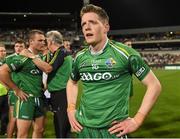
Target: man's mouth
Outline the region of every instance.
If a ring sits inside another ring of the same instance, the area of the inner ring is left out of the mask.
[[[93,36],[93,34],[91,33],[87,33],[86,36],[87,37]]]

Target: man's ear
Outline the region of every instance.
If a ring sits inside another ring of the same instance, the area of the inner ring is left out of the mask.
[[[105,32],[103,33],[107,33],[110,29],[109,23],[105,23],[104,27],[105,25]]]

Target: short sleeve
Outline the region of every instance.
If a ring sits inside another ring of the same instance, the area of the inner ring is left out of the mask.
[[[131,55],[129,58],[129,64],[131,72],[140,80],[143,80],[148,73],[149,73],[150,69],[149,67],[139,55]]]
[[[71,78],[72,80],[77,81],[80,79],[80,76],[78,68],[78,61],[74,59],[73,60],[72,67]]]
[[[26,57],[22,57],[18,55],[19,56],[16,56],[9,58],[6,59],[6,63],[9,67],[11,70],[11,71],[15,71],[22,67],[24,62],[28,59]]]

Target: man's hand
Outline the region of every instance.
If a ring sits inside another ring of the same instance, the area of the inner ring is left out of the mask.
[[[112,123],[112,127],[110,128],[109,128],[108,132],[109,130],[110,134],[112,134],[116,133],[116,136],[119,137],[120,137],[129,133],[131,133],[137,130],[140,126],[134,119],[135,118],[128,118],[120,122],[115,121]]]
[[[15,91],[14,90],[15,95],[19,98],[24,101],[27,101],[28,96],[29,98],[28,94],[27,94],[20,89],[19,89]]]
[[[20,55],[22,55],[29,58],[34,58],[35,56],[35,55],[31,53],[28,49],[23,49],[20,53]]]
[[[76,110],[74,109],[75,110],[71,110],[67,111],[68,116],[71,127],[73,132],[80,132],[83,128],[76,119],[75,116]]]

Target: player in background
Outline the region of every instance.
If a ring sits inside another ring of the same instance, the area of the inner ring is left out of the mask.
[[[7,131],[8,119],[8,96],[7,89],[4,85],[4,84],[0,82],[0,135],[5,135]],[[5,63],[6,51],[5,45],[2,43],[0,43],[0,66],[1,66]]]
[[[16,127],[16,119],[13,115],[14,107],[15,104],[17,99],[16,95],[15,95],[13,90],[10,89],[8,92],[8,96],[9,108],[9,119],[7,131],[7,138],[12,138],[14,133],[17,134],[16,131],[17,130]],[[18,38],[15,43],[14,46],[14,51],[16,52],[6,57],[6,59],[13,59],[13,57],[19,55],[19,54],[26,46],[25,42],[21,39]],[[14,72],[13,74],[13,71],[11,75],[12,79],[13,79]],[[14,80],[16,80],[15,78]]]
[[[0,68],[0,81],[4,83],[6,85],[13,90],[18,98],[14,107],[16,108],[15,114],[14,114],[17,120],[17,138],[27,138],[32,123],[33,121],[33,131],[32,138],[41,138],[43,137],[44,127],[44,113],[45,115],[42,96],[42,71],[46,72],[47,73],[52,71],[52,67],[48,64],[45,62],[41,60],[41,56],[39,53],[41,52],[45,45],[45,41],[46,39],[44,34],[45,33],[40,30],[31,30],[28,36],[29,41],[28,39],[29,46],[27,50],[25,49],[21,52],[29,51],[32,56],[31,58],[26,57],[22,55],[18,55],[12,59],[10,59],[6,60],[6,64],[2,65]],[[11,76],[11,72],[14,72],[16,80],[12,80]]]

